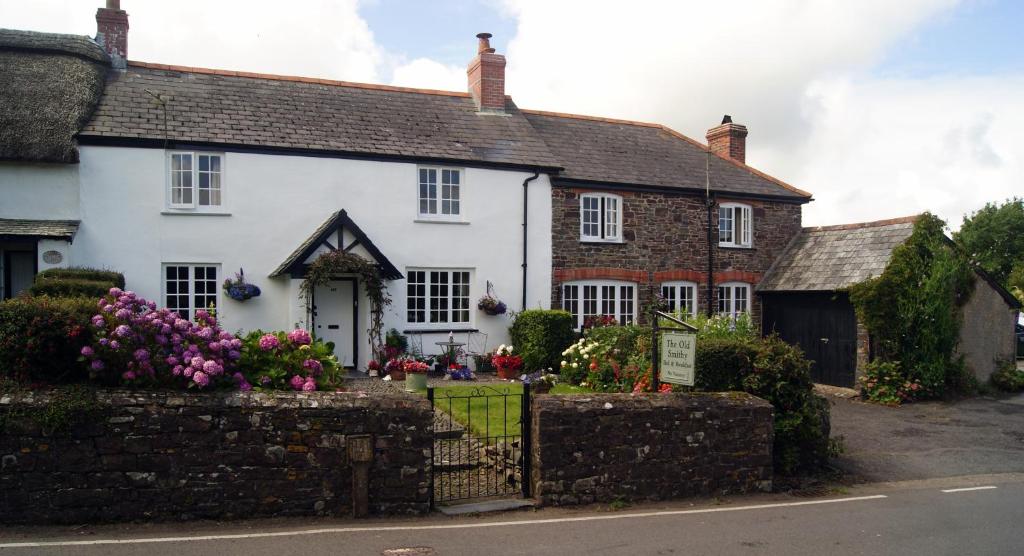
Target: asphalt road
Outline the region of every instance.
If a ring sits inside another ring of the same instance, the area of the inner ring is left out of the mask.
[[[213,554],[231,556],[347,554],[360,555],[453,555],[627,554],[767,554],[844,556],[856,554],[1011,555],[1024,553],[1020,524],[1024,522],[1024,474],[1005,474],[856,487],[826,498],[802,499],[783,494],[730,498],[724,503],[646,505],[612,512],[609,508],[578,510],[549,509],[488,516],[449,518],[441,516],[403,520],[371,521],[333,520],[231,524],[169,525],[136,528],[123,526],[81,535],[65,529],[0,531],[0,553],[16,555],[115,555],[144,554],[148,556]],[[982,489],[947,492],[942,490],[978,487]]]

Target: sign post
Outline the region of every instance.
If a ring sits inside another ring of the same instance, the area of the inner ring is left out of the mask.
[[[691,386],[695,385],[695,373],[696,327],[673,316],[654,309],[652,317],[652,385],[655,392],[659,390],[661,382]],[[662,328],[659,323],[659,318],[665,318],[683,328]],[[659,343],[659,332],[662,336]]]

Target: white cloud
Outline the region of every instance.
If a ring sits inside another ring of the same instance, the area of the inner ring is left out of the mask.
[[[394,68],[392,74],[391,84],[395,85],[444,90],[462,91],[466,89],[467,85],[466,67],[449,66],[427,58],[418,58],[409,62],[401,64]]]

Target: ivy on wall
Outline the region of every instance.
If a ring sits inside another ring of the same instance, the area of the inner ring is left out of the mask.
[[[383,320],[385,308],[392,302],[385,284],[385,280],[376,264],[355,254],[338,250],[334,250],[322,254],[310,264],[300,288],[301,294],[305,297],[307,312],[312,311],[313,293],[316,287],[324,285],[341,276],[348,275],[355,275],[364,289],[370,303],[370,323],[367,331],[371,348],[375,359],[379,358],[379,352],[383,343]]]
[[[967,300],[973,288],[973,274],[967,261],[944,234],[945,223],[936,216],[926,213],[916,220],[913,231],[908,240],[894,249],[889,263],[881,275],[850,287],[849,294],[859,319],[865,324],[876,343],[876,358],[886,362],[897,362],[908,380],[919,380],[926,395],[936,396],[961,388],[964,370],[962,361],[954,358],[961,322],[960,308]]]

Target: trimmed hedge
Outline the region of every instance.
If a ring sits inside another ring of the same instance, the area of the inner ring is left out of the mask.
[[[46,270],[37,275],[36,280],[49,279],[69,279],[110,282],[112,286],[124,289],[125,285],[125,277],[119,272],[108,270],[80,267],[71,267],[69,268],[58,268]]]
[[[511,328],[511,339],[515,353],[523,358],[524,369],[527,373],[542,369],[559,369],[562,353],[575,340],[574,319],[567,311],[532,309],[517,314]]]
[[[34,296],[67,297],[87,297],[96,299],[105,296],[112,287],[124,288],[125,282],[123,275],[117,272],[90,268],[60,268],[47,270],[38,274],[29,290],[30,294]]]
[[[22,382],[41,382],[58,383],[76,382],[88,378],[85,366],[78,361],[81,348],[91,340],[90,317],[96,313],[96,300],[84,298],[61,298],[20,296],[0,303],[0,376]]]

